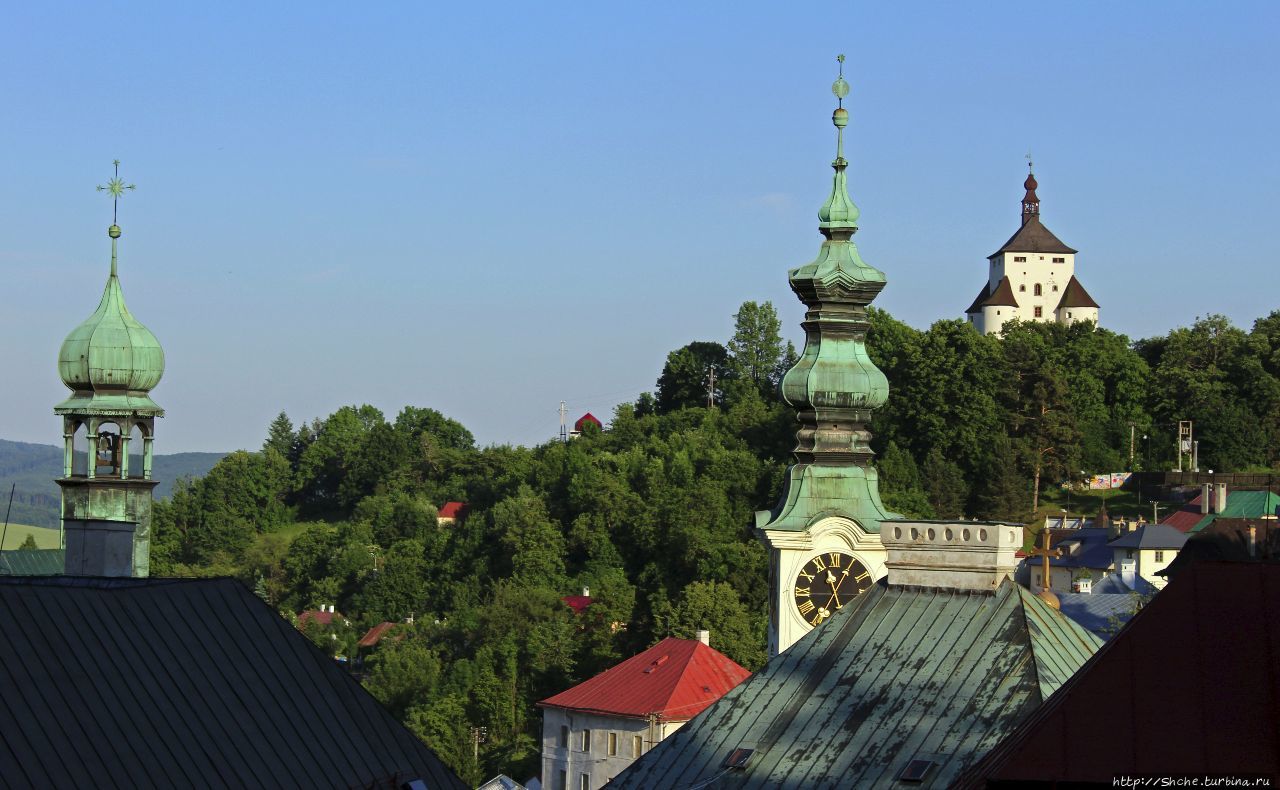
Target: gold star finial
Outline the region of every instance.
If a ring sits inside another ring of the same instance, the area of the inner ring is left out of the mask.
[[[106,185],[99,185],[95,188],[101,192],[105,191],[113,198],[113,220],[112,224],[113,228],[117,225],[118,213],[118,201],[124,194],[126,190],[132,191],[136,189],[136,185],[132,184],[125,184],[119,176],[119,171],[120,159],[113,160],[114,172],[113,178],[108,181]]]

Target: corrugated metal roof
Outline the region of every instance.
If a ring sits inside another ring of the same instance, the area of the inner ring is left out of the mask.
[[[1156,549],[1181,549],[1187,539],[1186,534],[1170,526],[1163,524],[1147,524],[1123,535],[1107,545],[1111,548]]]
[[[655,713],[667,720],[684,720],[694,717],[751,674],[731,659],[698,641],[668,637],[647,650],[574,687],[542,701],[538,705],[612,715],[641,718]]]
[[[393,786],[420,777],[432,788],[458,788],[464,785],[417,739],[340,668],[239,582],[229,579],[0,578],[0,787],[352,787]]]
[[[704,781],[707,787],[769,787],[840,788],[890,783],[913,758],[930,759],[937,765],[923,786],[943,786],[1014,728],[1096,650],[1102,642],[1008,580],[991,594],[877,585],[777,657],[618,776],[608,787],[686,787]],[[755,750],[745,769],[724,769],[724,760],[739,747]]]
[[[64,572],[64,551],[60,549],[49,549],[23,550],[19,549],[0,551],[0,575],[25,576],[38,576],[59,575]]]
[[[1227,502],[1221,513],[1202,514],[1200,510],[1203,495],[1198,495],[1181,508],[1159,522],[1183,532],[1199,532],[1220,517],[1235,518],[1256,518],[1266,515],[1274,515],[1280,504],[1280,495],[1266,491],[1255,491],[1237,490],[1227,492]]]
[[[1232,563],[1202,562],[1189,566],[1149,603],[1051,699],[958,782],[958,787],[984,787],[988,783],[1049,782],[1111,784],[1114,776],[1236,776],[1263,775],[1280,784],[1280,584],[1280,563]],[[1107,719],[1105,735],[1098,733],[1099,715]]]

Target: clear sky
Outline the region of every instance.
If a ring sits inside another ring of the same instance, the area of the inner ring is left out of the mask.
[[[96,191],[116,157],[138,190],[121,201],[121,278],[130,309],[165,345],[168,370],[153,396],[169,413],[159,427],[157,451],[256,449],[276,412],[308,420],[350,403],[372,402],[392,416],[405,404],[434,407],[466,424],[482,443],[539,443],[558,432],[558,402],[607,418],[615,404],[653,387],[667,352],[693,340],[726,340],[740,302],[772,300],[799,346],[801,307],[786,285],[786,270],[811,260],[819,245],[815,213],[829,190],[835,54],[848,54],[850,189],[862,212],[859,250],[890,282],[876,304],[917,327],[961,315],[986,277],[986,257],[1016,229],[1027,150],[1034,152],[1044,223],[1079,252],[1078,276],[1102,307],[1102,325],[1138,339],[1221,312],[1243,327],[1280,306],[1271,238],[1278,193],[1276,44],[1280,4],[1272,2],[735,3],[23,3],[7,7],[0,35],[0,148],[5,156],[0,225],[5,385],[0,391],[0,437],[53,444],[60,437],[52,406],[66,395],[54,368],[60,340],[95,308],[108,270],[110,202]]]

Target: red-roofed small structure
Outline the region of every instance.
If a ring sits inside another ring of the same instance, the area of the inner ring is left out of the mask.
[[[336,612],[332,605],[323,605],[317,610],[309,610],[299,613],[297,620],[297,627],[301,629],[310,622],[314,622],[322,626],[327,626],[336,622],[340,624],[347,624],[346,618],[340,613]]]
[[[580,615],[592,604],[592,598],[588,595],[576,595],[564,596],[561,600],[573,610],[575,614]]]
[[[585,425],[592,424],[597,428],[603,429],[602,422],[588,411],[574,423],[574,431],[579,433],[583,431]]]
[[[451,501],[446,503],[438,510],[437,521],[438,525],[452,524],[464,520],[467,516],[469,512],[469,508],[468,504],[464,502]]]
[[[561,770],[570,774],[591,773],[590,787],[599,787],[656,744],[747,678],[750,672],[708,645],[706,631],[696,640],[669,638],[578,685],[538,703],[544,713],[543,754],[543,777],[556,777]]]
[[[382,622],[369,629],[361,638],[358,643],[358,647],[368,649],[376,646],[390,630],[394,628],[397,624],[392,622]]]

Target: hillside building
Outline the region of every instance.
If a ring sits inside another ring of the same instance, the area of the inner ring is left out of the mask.
[[[710,646],[707,631],[701,631],[697,640],[669,638],[576,686],[538,703],[543,710],[542,786],[548,790],[597,790],[656,745],[745,679],[751,673]]]
[[[1068,325],[1082,321],[1098,322],[1099,307],[1075,276],[1075,257],[1078,251],[1062,243],[1040,220],[1040,201],[1036,192],[1038,184],[1032,171],[1024,182],[1025,193],[1021,206],[1021,226],[989,259],[989,278],[965,313],[969,321],[983,334],[999,334],[1010,320],[1053,322]]]

